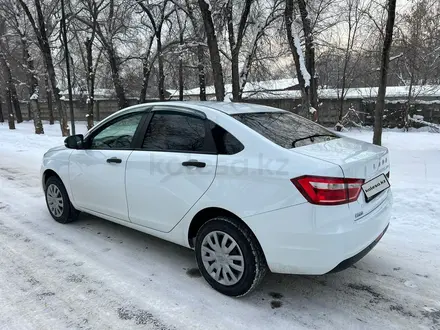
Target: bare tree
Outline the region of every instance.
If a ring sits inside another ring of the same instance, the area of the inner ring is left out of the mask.
[[[75,19],[72,20],[73,27],[72,32],[76,41],[82,65],[84,69],[87,88],[87,112],[86,116],[87,122],[87,130],[91,129],[94,125],[95,86],[96,76],[96,72],[101,59],[103,48],[95,46],[97,28],[98,24],[97,20],[100,9],[95,1],[91,2],[87,0],[86,5],[88,16],[88,22],[92,24],[83,24],[81,20]],[[98,55],[94,57],[94,48],[98,48]]]
[[[226,18],[227,24],[228,38],[231,55],[231,63],[232,85],[232,92],[233,100],[239,101],[240,97],[240,83],[239,60],[240,50],[243,43],[244,36],[248,25],[248,19],[251,7],[254,0],[245,0],[242,5],[243,6],[239,21],[237,32],[235,32],[234,24],[234,20],[233,13],[234,15],[233,0],[228,0],[226,7]]]
[[[70,62],[71,61],[68,44],[67,31],[65,8],[64,0],[61,0],[61,20],[60,25],[61,31],[61,35],[64,48],[64,54],[66,66],[67,85],[68,91],[68,98],[70,114],[72,135],[75,135],[75,121],[73,105],[71,77]]]
[[[341,121],[342,119],[344,107],[344,101],[346,93],[346,89],[350,87],[350,80],[352,75],[355,70],[355,65],[351,65],[352,60],[355,52],[355,44],[358,37],[359,28],[361,23],[361,17],[364,10],[362,7],[362,0],[346,0],[344,5],[347,16],[346,18],[347,28],[344,32],[346,36],[346,40],[345,41],[346,45],[344,50],[341,76],[340,100],[338,120]]]
[[[35,7],[37,14],[37,22],[35,19],[26,3],[22,0],[18,0],[25,13],[28,18],[31,25],[37,38],[38,44],[43,57],[49,78],[49,79],[55,100],[55,106],[57,109],[59,114],[62,136],[66,136],[70,135],[67,119],[66,111],[62,105],[59,89],[57,85],[55,69],[51,52],[50,44],[47,33],[45,18],[42,9],[40,0],[35,0]]]
[[[244,63],[240,72],[240,86],[239,95],[238,99],[242,99],[243,95],[244,89],[248,81],[248,78],[252,68],[252,66],[257,56],[257,50],[262,48],[259,42],[265,37],[271,39],[274,37],[273,34],[266,36],[267,30],[272,24],[282,17],[282,13],[281,6],[283,2],[282,0],[275,0],[268,9],[269,13],[264,17],[264,13],[260,12],[257,12],[254,19],[258,22],[253,36],[250,41]],[[278,57],[280,53],[273,53],[273,51],[269,50],[274,57]],[[265,18],[260,22],[261,16]],[[248,33],[253,32],[248,29]],[[270,45],[270,42],[267,43]]]
[[[225,91],[223,76],[223,70],[221,62],[220,53],[215,29],[212,17],[212,7],[208,0],[198,0],[199,5],[204,23],[211,63],[213,74],[214,84],[216,97],[217,101],[224,101]]]
[[[106,1],[82,0],[83,8],[89,16],[82,16],[78,14],[75,18],[91,28],[96,30],[96,35],[100,42],[106,54],[111,71],[111,76],[120,109],[128,106],[128,102],[121,75],[121,70],[122,60],[118,53],[117,47],[115,43],[120,35],[128,30],[127,21],[131,16],[131,11],[126,8],[129,4],[122,2],[116,2],[113,0]]]
[[[315,51],[314,38],[312,28],[312,24],[310,19],[306,1],[304,0],[297,0],[298,5],[302,23],[305,42],[305,57],[306,67],[308,72],[310,76],[310,84],[308,93],[309,97],[309,101],[311,106],[316,109],[317,107],[317,88],[315,76]]]
[[[205,62],[205,49],[206,47],[204,26],[199,23],[199,18],[198,14],[197,9],[193,4],[191,0],[185,0],[185,5],[183,6],[178,0],[174,0],[174,3],[186,14],[190,21],[194,31],[197,59],[198,81],[199,91],[199,97],[201,101],[206,101],[206,85]]]
[[[6,25],[4,17],[0,16],[0,59],[2,63],[4,70],[4,74],[6,78],[6,82],[8,86],[8,92],[10,96],[12,104],[13,109],[15,112],[17,120],[17,124],[23,122],[23,120],[19,102],[17,92],[12,73],[9,61],[7,57],[7,49],[8,49],[6,40],[5,36],[6,32]]]
[[[301,89],[303,108],[305,108],[307,112],[310,107],[310,100],[309,96],[310,82],[311,77],[307,69],[306,65],[302,51],[298,28],[298,22],[295,22],[293,17],[294,9],[294,4],[293,0],[286,0],[285,10],[284,14],[285,18],[285,27],[287,39],[294,62],[296,71],[296,75],[298,79]]]
[[[186,18],[186,16],[184,20],[180,15],[180,12],[176,10],[176,14],[179,31],[179,75],[178,73],[179,79],[179,100],[183,102],[184,92],[184,84],[183,63],[183,55],[184,39],[184,35],[186,28],[186,22],[187,24]]]
[[[382,131],[382,125],[383,113],[385,102],[385,97],[386,91],[388,70],[390,57],[390,51],[392,43],[393,37],[393,30],[395,21],[396,5],[396,0],[388,0],[387,4],[387,8],[388,16],[385,31],[385,35],[381,58],[380,76],[378,93],[375,110],[375,123],[374,128],[373,143],[377,145],[381,145]]]
[[[164,56],[162,46],[162,30],[165,22],[168,18],[174,11],[174,8],[172,8],[167,11],[168,0],[165,0],[158,4],[151,4],[147,1],[137,0],[137,2],[142,9],[147,15],[150,21],[154,34],[156,41],[156,50],[158,54],[158,66],[159,82],[158,87],[159,93],[159,97],[162,102],[165,98],[164,79]]]
[[[146,96],[150,78],[151,72],[153,67],[154,61],[152,58],[152,46],[154,39],[154,34],[152,34],[150,38],[148,40],[144,55],[142,59],[142,85],[139,99],[139,103],[144,103],[146,100]]]
[[[417,98],[422,90],[429,91],[430,87],[425,86],[431,84],[438,84],[438,77],[440,73],[440,31],[440,6],[435,0],[416,0],[408,11],[404,13],[396,32],[396,37],[393,43],[393,50],[398,55],[392,56],[393,61],[390,65],[390,75],[397,77],[399,85],[404,85],[408,87],[407,99],[402,116],[406,130],[409,125],[408,118],[410,108]]]

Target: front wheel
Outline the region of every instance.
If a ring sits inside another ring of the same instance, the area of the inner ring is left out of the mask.
[[[262,280],[267,270],[267,267],[263,252],[252,232],[244,225],[234,219],[226,217],[217,217],[206,222],[199,230],[197,234],[195,248],[197,262],[201,273],[207,282],[216,290],[226,295],[236,297],[245,295],[253,290]]]
[[[45,192],[46,202],[49,211],[51,215],[57,222],[65,224],[74,221],[77,217],[79,213],[73,206],[71,203],[66,190],[63,183],[58,177],[53,176],[47,179]]]

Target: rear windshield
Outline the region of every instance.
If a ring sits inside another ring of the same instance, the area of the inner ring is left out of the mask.
[[[285,148],[295,148],[307,145],[326,141],[338,138],[338,136],[321,126],[300,116],[287,112],[264,112],[260,113],[246,113],[233,115],[231,116],[273,142]]]

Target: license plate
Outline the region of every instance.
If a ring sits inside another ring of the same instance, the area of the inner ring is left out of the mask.
[[[391,186],[390,185],[387,178],[384,174],[382,174],[377,177],[369,181],[362,185],[362,190],[364,191],[366,198],[367,202],[369,201],[381,192],[389,188]]]

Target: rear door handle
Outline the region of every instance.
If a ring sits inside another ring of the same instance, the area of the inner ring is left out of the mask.
[[[113,158],[110,158],[106,160],[108,164],[109,163],[118,163],[116,164],[122,163],[122,160],[116,157],[111,157]]]
[[[192,166],[196,167],[203,168],[207,165],[206,164],[205,162],[200,162],[196,160],[192,160],[188,161],[182,162],[182,166]]]

